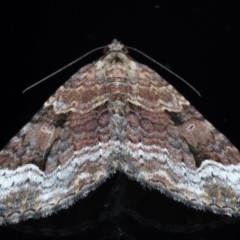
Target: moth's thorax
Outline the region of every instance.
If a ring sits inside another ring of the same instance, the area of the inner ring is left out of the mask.
[[[125,118],[126,116],[126,102],[127,102],[131,85],[129,80],[133,77],[129,76],[131,68],[136,69],[136,63],[130,60],[128,56],[121,52],[117,51],[118,52],[111,52],[107,54],[104,58],[97,63],[97,67],[101,73],[101,77],[105,79],[103,85],[104,91],[108,97],[108,107],[111,118],[110,122],[111,128],[114,133],[112,135],[113,139],[117,138],[118,140],[123,141],[126,137],[126,128],[125,130],[126,122]],[[132,75],[136,73],[132,69],[131,73]],[[119,152],[121,147],[118,147]]]
[[[132,79],[136,74],[136,63],[130,59],[127,55],[121,52],[110,52],[104,57],[99,61],[96,64],[96,68],[100,77],[105,79],[104,83],[104,87],[107,94],[112,95],[110,98],[114,100],[114,99],[118,99],[122,102],[123,95],[128,95],[129,88],[128,87],[129,83],[129,79]]]

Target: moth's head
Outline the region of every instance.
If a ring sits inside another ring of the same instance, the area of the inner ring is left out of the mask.
[[[115,39],[114,39],[111,44],[107,45],[104,49],[104,54],[107,54],[111,52],[121,52],[125,54],[129,53],[128,52],[128,50],[125,46]]]

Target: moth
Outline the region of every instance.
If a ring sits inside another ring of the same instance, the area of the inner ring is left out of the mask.
[[[194,208],[232,216],[240,216],[240,153],[230,142],[226,137],[217,130],[175,89],[153,70],[129,57],[124,46],[115,39],[107,48],[106,53],[97,61],[82,68],[54,93],[44,104],[42,108],[10,141],[0,153],[0,224],[8,223],[13,224],[25,219],[43,217],[69,206],[95,189],[109,177],[117,171],[123,172],[129,177],[138,181]]]

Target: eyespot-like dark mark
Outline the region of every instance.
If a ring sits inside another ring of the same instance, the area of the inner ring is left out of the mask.
[[[70,113],[71,112],[69,112],[65,113],[57,114],[55,117],[53,124],[56,128],[58,127],[63,128],[66,121]]]
[[[36,158],[30,159],[32,160],[28,163],[31,164],[32,164],[38,167],[41,171],[45,171],[45,169],[47,158],[45,157],[43,158],[39,156],[34,157]]]
[[[188,145],[191,152],[194,157],[196,164],[197,167],[200,167],[203,161],[207,159],[211,159],[211,157],[204,153],[199,149],[196,148],[189,144]]]
[[[169,110],[165,110],[165,111],[173,122],[174,122],[175,126],[178,126],[183,124],[184,122],[180,115],[180,113],[168,111]]]
[[[187,127],[188,132],[189,131],[192,131],[195,127],[195,125],[193,124],[189,124]]]

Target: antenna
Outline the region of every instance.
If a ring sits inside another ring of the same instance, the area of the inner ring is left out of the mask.
[[[87,56],[94,52],[104,48],[106,46],[101,46],[103,47],[99,47],[94,49],[90,51],[68,64],[56,71],[42,79],[30,86],[23,91],[21,92],[24,93],[30,89],[36,86],[45,81],[51,77],[55,75],[74,64]]]
[[[200,92],[195,89],[197,88],[195,88],[184,79],[166,67],[152,58],[141,51],[137,49],[132,47],[126,46],[129,49],[134,50],[134,51],[139,53],[147,58],[156,64],[172,74],[173,75],[179,79],[187,85],[193,90],[201,97],[201,96]]]

